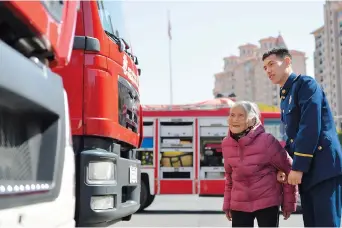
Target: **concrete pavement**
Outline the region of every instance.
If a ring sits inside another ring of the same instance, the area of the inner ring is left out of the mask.
[[[204,198],[193,195],[179,195],[169,196],[163,195],[161,196],[156,196],[155,200],[151,206],[144,211],[146,212],[134,214],[130,222],[121,222],[114,225],[113,227],[231,227],[231,223],[226,218],[221,210],[223,198],[218,198],[206,197]],[[294,214],[287,220],[280,219],[280,227],[303,227],[302,218],[300,214]],[[256,222],[255,225],[257,227]]]

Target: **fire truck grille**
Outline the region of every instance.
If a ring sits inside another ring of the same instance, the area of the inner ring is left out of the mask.
[[[119,77],[118,84],[118,90],[119,92],[118,97],[119,121],[120,125],[125,127],[125,128],[129,129],[135,133],[139,132],[138,131],[139,110],[136,108],[139,107],[139,96],[135,88],[131,85],[129,81],[122,77]]]
[[[52,184],[54,177],[55,164],[58,134],[58,125],[56,121],[58,117],[49,113],[24,111],[19,109],[15,112],[10,109],[0,106],[0,195],[7,194],[25,194],[35,192],[44,192],[49,190],[53,187]]]
[[[41,142],[41,133],[38,126],[32,123],[22,116],[7,112],[1,109],[0,116],[0,181],[3,182],[13,181],[18,182],[22,181],[27,182],[35,182],[37,179],[37,165],[39,154],[39,146]]]

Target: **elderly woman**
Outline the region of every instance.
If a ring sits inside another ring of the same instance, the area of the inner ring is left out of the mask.
[[[245,101],[235,103],[231,110],[228,118],[229,128],[228,136],[222,142],[224,164],[226,175],[223,210],[225,211],[227,218],[232,222],[232,227],[253,227],[256,217],[259,227],[279,227],[279,207],[282,206],[283,215],[285,219],[289,218],[292,212],[296,211],[297,186],[279,183],[277,180],[277,171],[284,172],[287,176],[291,169],[292,160],[288,154],[274,136],[265,132],[260,120],[260,113],[257,106],[253,103]]]

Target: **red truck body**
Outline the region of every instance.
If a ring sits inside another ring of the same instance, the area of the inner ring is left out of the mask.
[[[118,110],[120,100],[125,99],[119,96],[119,76],[128,82],[131,87],[136,93],[137,98],[139,98],[139,80],[137,67],[127,53],[118,51],[118,45],[112,41],[110,37],[105,34],[100,20],[96,2],[86,1],[81,3],[83,8],[78,15],[75,37],[82,37],[80,42],[83,42],[83,37],[90,39],[95,36],[98,41],[99,50],[84,50],[74,48],[70,64],[63,68],[53,69],[63,77],[64,84],[69,96],[70,113],[73,133],[73,135],[97,135],[112,138],[127,143],[135,148],[139,146],[140,138],[139,131],[132,131],[119,123],[120,116],[125,114],[125,110]],[[138,129],[137,123],[132,123],[134,128]],[[139,99],[135,105],[139,108]],[[138,108],[137,117],[141,116]],[[77,38],[75,41],[77,46]]]
[[[112,21],[110,15],[117,17],[121,10],[121,1],[102,1],[81,1],[80,8],[77,18],[75,37],[70,63],[66,66],[52,69],[62,77],[65,88],[68,94],[73,141],[77,164],[76,205],[76,220],[79,226],[88,226],[113,223],[123,220],[129,220],[132,214],[137,211],[140,205],[140,161],[135,158],[134,149],[139,148],[142,140],[142,121],[139,88],[139,75],[140,71],[137,67],[137,58],[130,53],[128,45],[119,34],[115,33],[112,25],[119,25],[122,21]],[[115,164],[115,171],[111,180],[93,182],[89,180],[89,164],[93,162],[111,162]],[[114,197],[109,201],[114,202],[105,208],[89,207],[95,197]]]

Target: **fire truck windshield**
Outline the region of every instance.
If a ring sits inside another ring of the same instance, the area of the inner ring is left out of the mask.
[[[125,27],[124,16],[123,1],[109,1],[99,0],[97,1],[99,12],[99,13],[102,25],[107,34],[109,34],[113,39],[113,35],[116,38],[127,38],[125,34],[126,30]]]

